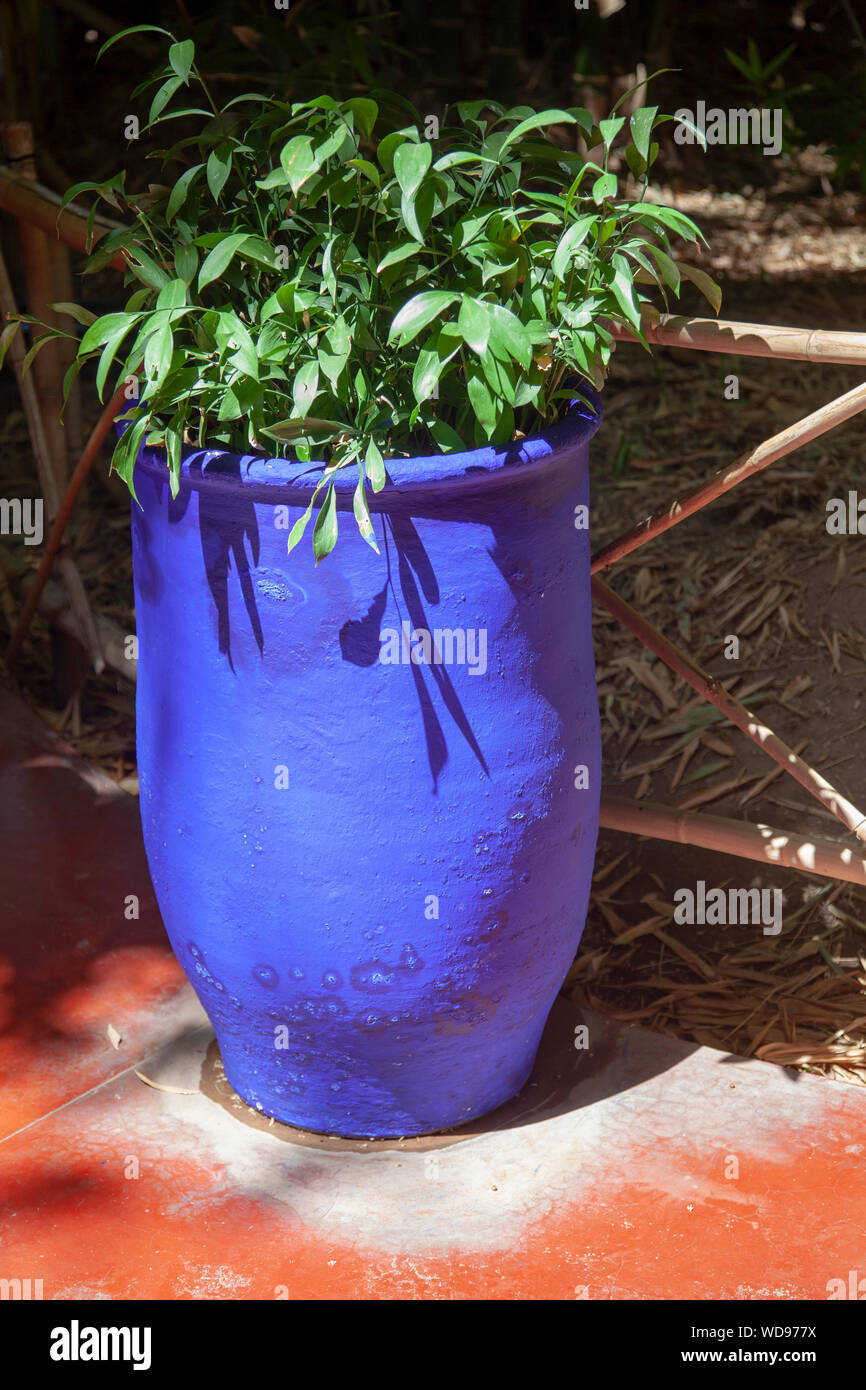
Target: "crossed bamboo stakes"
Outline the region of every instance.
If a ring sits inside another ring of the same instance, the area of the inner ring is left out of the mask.
[[[768,439],[699,486],[629,529],[592,556],[592,596],[664,663],[722,713],[831,812],[862,845],[866,840],[866,816],[729,692],[599,578],[600,573],[771,464],[866,409],[865,382]],[[827,841],[706,814],[679,812],[661,805],[614,796],[601,798],[601,825],[608,828],[694,845],[764,862],[771,862],[838,879],[866,885],[866,860],[861,853]],[[866,334],[833,333],[667,316],[648,328],[647,336],[659,344],[716,352],[848,364],[866,363]],[[622,329],[616,336],[630,340],[633,336]]]

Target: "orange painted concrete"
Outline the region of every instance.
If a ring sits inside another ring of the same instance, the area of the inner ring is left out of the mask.
[[[211,1033],[167,948],[150,894],[132,799],[113,791],[6,695],[0,695],[0,899],[4,904],[0,949],[0,1278],[43,1278],[45,1298],[184,1299],[825,1299],[832,1279],[866,1278],[866,1092],[617,1025],[559,1001],[534,1075],[521,1097],[469,1129],[424,1140],[342,1144],[271,1125],[235,1099],[222,1075]],[[589,1027],[589,1051],[572,1046],[577,1022]],[[123,915],[129,893],[141,899],[138,920]],[[121,1036],[116,1049],[105,1034],[109,1023]],[[148,1087],[135,1070],[168,1089]]]

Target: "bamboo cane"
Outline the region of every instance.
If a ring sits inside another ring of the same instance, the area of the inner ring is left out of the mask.
[[[30,184],[0,167],[0,207],[71,247],[82,252],[89,252],[92,248],[87,231],[87,213],[73,203],[60,213],[60,197],[37,182]],[[94,220],[92,240],[94,244],[107,232],[120,227],[121,223],[101,217]],[[119,252],[109,263],[116,268],[125,269],[127,259]]]
[[[866,365],[866,333],[814,330],[703,318],[662,315],[656,324],[646,320],[642,325],[645,336],[652,344],[725,354],[849,365]],[[622,341],[637,341],[633,333],[621,326],[613,326],[613,336]]]
[[[61,486],[67,474],[67,453],[64,429],[61,421],[63,360],[58,340],[51,340],[45,344],[33,365],[37,396],[52,467]],[[22,266],[27,292],[27,310],[43,324],[58,327],[58,318],[51,305],[56,298],[55,275],[47,234],[24,218],[17,218],[17,224]],[[36,180],[35,156],[32,127],[27,121],[14,121],[3,126],[3,140],[8,157],[13,160],[19,177],[32,185]]]
[[[859,839],[866,841],[866,816],[833,787],[821,774],[807,764],[767,726],[762,723],[731,695],[716,678],[705,672],[596,576],[592,581],[592,596],[676,673],[716,707],[759,747],[784,768]]]
[[[664,509],[653,514],[600,549],[592,558],[591,567],[594,574],[607,568],[623,557],[679,523],[742,482],[781,458],[866,409],[866,383],[863,383],[764,441],[754,449]]]
[[[850,849],[823,839],[807,838],[763,824],[756,825],[718,816],[677,811],[655,803],[639,803],[619,796],[605,796],[601,798],[600,824],[604,828],[698,847],[760,862],[774,864],[866,886],[866,860]]]
[[[38,606],[55,557],[62,543],[63,536],[77,496],[116,417],[128,402],[125,380],[117,389],[93,429],[78,463],[70,479],[52,527],[40,565],[16,627],[10,639],[5,657],[8,668],[14,663]],[[98,671],[104,669],[104,659],[100,652]],[[95,639],[98,648],[98,635]]]
[[[23,371],[24,350],[19,334],[10,343],[8,354],[14,369],[22,401],[36,463],[40,486],[49,521],[53,521],[60,509],[59,482],[52,467],[49,450],[33,379]],[[89,649],[94,668],[98,674],[104,669],[104,660],[96,625],[77,569],[70,557],[61,557],[61,572],[72,609],[85,644]],[[17,311],[5,260],[0,251],[0,310],[5,317]],[[40,584],[35,596],[34,610],[42,588]],[[25,604],[25,612],[30,601],[31,594]],[[22,636],[29,626],[29,617]]]
[[[48,248],[51,265],[52,283],[54,302],[72,302],[75,298],[69,248],[62,242],[48,238]],[[78,456],[82,446],[81,381],[77,378],[72,382],[65,402],[62,406],[67,459]],[[62,381],[75,359],[77,348],[77,340],[72,336],[56,340],[63,376],[60,383],[62,392]]]

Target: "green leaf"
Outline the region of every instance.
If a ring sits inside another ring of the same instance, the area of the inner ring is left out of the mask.
[[[567,269],[577,248],[583,243],[598,220],[595,215],[588,215],[580,218],[567,228],[558,242],[551,263],[551,267],[555,276],[560,280],[564,280]]]
[[[390,266],[397,264],[419,253],[422,248],[417,241],[408,241],[395,246],[382,258],[377,267],[377,275]]]
[[[341,435],[354,433],[351,427],[343,422],[307,416],[302,418],[291,418],[262,428],[262,432],[283,442],[291,443],[306,437],[317,438],[321,443],[336,438]]]
[[[172,44],[169,50],[168,60],[173,70],[185,84],[188,80],[195,56],[195,43],[191,40],[186,40]]]
[[[492,351],[481,358],[481,368],[498,408],[503,401],[510,407],[514,406],[516,398],[516,370],[510,358],[497,356]],[[498,437],[501,422],[498,413],[494,437]]]
[[[111,462],[111,468],[123,479],[134,499],[136,495],[133,484],[133,470],[141,443],[150,424],[150,416],[146,414],[136,420],[124,433],[115,448]]]
[[[251,234],[240,247],[238,253],[242,260],[254,262],[272,269],[277,268],[278,264],[275,248],[262,238]]]
[[[658,110],[657,106],[641,108],[633,113],[630,118],[630,132],[635,146],[645,163],[648,159],[650,142],[653,126]]]
[[[363,538],[378,555],[379,552],[375,539],[372,522],[366,498],[363,468],[359,461],[359,479],[353,495],[353,508],[359,531]]]
[[[288,538],[287,547],[287,551],[289,555],[302,538],[311,515],[316,493],[303,514],[293,526]],[[266,435],[270,433],[270,430],[265,430]]]
[[[187,303],[187,285],[183,279],[178,278],[169,281],[162,289],[159,294],[156,303],[156,309],[171,309],[181,307]]]
[[[394,154],[397,148],[410,138],[405,131],[396,131],[388,134],[379,143],[377,147],[377,158],[381,166],[390,176],[394,171]]]
[[[463,295],[457,322],[458,328],[466,343],[479,355],[485,353],[490,333],[491,321],[484,305],[468,296]]]
[[[272,170],[266,177],[260,180],[256,180],[256,187],[262,190],[268,190],[278,187],[285,187],[289,182],[288,177],[284,170],[280,167]]]
[[[689,217],[675,209],[648,203],[630,204],[626,211],[635,215],[636,221],[657,223],[674,231],[685,240],[690,241],[705,240]]]
[[[432,150],[428,140],[418,144],[411,142],[403,143],[396,148],[393,158],[394,173],[403,194],[409,201],[413,200],[432,163]]]
[[[387,480],[382,455],[376,443],[370,439],[366,449],[364,459],[367,475],[375,492],[381,491]]]
[[[165,213],[167,225],[171,222],[185,202],[193,180],[202,168],[202,164],[198,163],[185,171],[180,175],[171,191]]]
[[[200,269],[198,279],[199,292],[221,276],[239,249],[247,239],[248,233],[237,233],[223,238],[207,255]]]
[[[145,346],[144,361],[144,371],[148,381],[159,386],[169,370],[173,349],[173,336],[170,322],[166,318],[148,339]]]
[[[79,345],[79,354],[85,354],[97,348],[101,348],[122,327],[126,333],[143,315],[136,313],[113,312],[98,318],[87,330],[83,336]]]
[[[704,131],[697,126],[689,117],[683,114],[680,114],[673,117],[661,117],[659,123],[672,119],[683,128],[691,132],[706,154],[708,150],[708,145]]]
[[[717,316],[721,308],[722,298],[722,292],[717,283],[705,272],[696,267],[683,262],[676,262],[682,277],[692,282],[697,287],[713,308]]]
[[[230,350],[229,360],[244,374],[253,378],[258,379],[258,358],[253,341],[247,329],[237,315],[230,311],[220,311],[216,338],[223,350]]]
[[[170,278],[166,273],[139,245],[135,244],[127,250],[129,267],[140,281],[157,290],[161,290]]]
[[[470,375],[467,384],[467,392],[474,414],[488,440],[493,435],[496,425],[496,409],[488,385],[481,375]]]
[[[647,160],[640,154],[635,145],[631,144],[625,149],[625,156],[629,169],[636,178],[640,178],[646,173],[647,167]]]
[[[440,291],[424,291],[412,297],[398,312],[391,324],[388,336],[388,342],[399,339],[401,346],[405,346],[444,309],[460,298],[458,292]]]
[[[183,78],[173,75],[164,82],[154,95],[148,114],[148,124],[152,124],[163,110],[171,98],[183,83]]]
[[[612,173],[604,173],[594,181],[591,192],[594,203],[599,204],[606,199],[615,198],[617,191],[617,177]]]
[[[177,275],[186,285],[190,284],[195,276],[198,266],[198,256],[194,246],[187,244],[182,244],[177,247],[174,258],[174,264]]]
[[[532,350],[533,342],[528,329],[518,317],[504,306],[490,304],[485,307],[491,323],[490,345],[492,349],[498,348],[513,357],[525,368],[529,368],[532,358]]]
[[[443,329],[433,334],[418,355],[413,373],[412,388],[416,402],[421,403],[434,395],[439,380],[446,366],[459,350],[463,338],[453,325],[446,325]]]
[[[75,303],[63,302],[57,302],[49,305],[55,312],[70,316],[83,326],[88,327],[97,321],[97,316],[92,312]]]
[[[23,375],[26,375],[30,368],[34,359],[43,346],[50,341],[66,335],[55,329],[49,329],[34,340],[23,358],[21,368]]]
[[[366,177],[378,189],[380,185],[381,181],[379,172],[371,162],[362,158],[354,158],[346,161],[347,166],[355,169]]]
[[[20,327],[20,320],[15,319],[7,323],[0,334],[0,366],[1,368],[11,343]]]
[[[624,256],[616,253],[611,260],[614,272],[611,287],[617,302],[628,322],[639,331],[641,326],[641,312],[635,296],[632,274]]]
[[[206,176],[209,189],[215,202],[219,201],[219,196],[229,177],[232,165],[232,149],[228,143],[223,143],[212,150],[208,158],[206,168]]]
[[[647,243],[646,249],[656,262],[665,282],[674,293],[678,293],[681,281],[681,274],[676,262],[659,247],[651,243]]]
[[[443,172],[455,167],[467,164],[478,164],[482,163],[495,164],[496,162],[478,151],[466,150],[449,151],[434,162],[433,168],[437,172]]]
[[[352,112],[354,116],[356,124],[366,139],[370,137],[378,115],[378,106],[371,98],[357,97],[344,102],[343,108]]]
[[[332,551],[337,540],[338,532],[338,518],[335,489],[333,482],[329,485],[325,500],[321,507],[316,520],[313,533],[313,549],[317,564]]]
[[[414,198],[410,199],[404,194],[401,200],[401,215],[407,228],[412,236],[416,238],[419,243],[423,243],[426,229],[428,225],[432,214],[434,201],[434,189],[428,184],[421,187]]]
[[[443,453],[465,452],[468,446],[465,440],[444,420],[440,418],[430,424],[430,433],[437,445]]]
[[[333,386],[336,385],[350,354],[352,342],[345,320],[340,315],[323,338],[317,354],[319,364]]]
[[[607,151],[610,147],[625,124],[625,117],[613,117],[606,119],[600,120],[598,124],[601,133],[604,146]]]
[[[295,376],[292,391],[294,410],[295,415],[301,417],[306,416],[318,392],[319,368],[317,361],[309,361],[302,366]]]
[[[309,177],[320,167],[312,149],[312,139],[306,135],[297,135],[283,147],[280,156],[281,167],[288,178],[292,193],[296,194]]]
[[[530,131],[555,124],[576,124],[576,117],[567,111],[555,107],[532,115],[521,121],[507,136],[499,152],[501,158],[504,153],[505,149]]]
[[[175,42],[174,37],[169,31],[151,24],[142,24],[123,29],[115,34],[103,43],[98,51],[97,58],[101,57],[107,50],[120,40],[137,33],[148,32],[158,33],[171,39]]]

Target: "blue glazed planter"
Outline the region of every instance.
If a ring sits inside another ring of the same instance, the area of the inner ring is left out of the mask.
[[[590,614],[589,535],[576,508],[588,507],[588,444],[601,419],[594,395],[541,436],[464,454],[388,462],[389,484],[372,502],[379,557],[359,537],[351,513],[352,476],[338,477],[341,535],[334,553],[315,568],[308,537],[287,557],[287,533],[311,495],[316,469],[286,461],[192,449],[185,454],[178,498],[171,500],[163,455],[145,447],[136,463],[132,526],[139,653],[137,707],[140,801],[149,867],[171,943],[214,1025],[229,1081],[248,1103],[288,1124],[348,1136],[412,1135],[454,1126],[490,1110],[517,1093],[529,1075],[546,1018],[573,958],[584,924],[598,825],[600,741]]]

